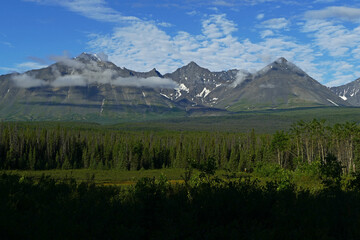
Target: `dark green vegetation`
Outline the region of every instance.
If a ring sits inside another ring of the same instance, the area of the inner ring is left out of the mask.
[[[188,116],[181,115],[180,112],[173,114],[152,114],[148,113],[122,116],[118,115],[116,119],[107,119],[97,115],[95,119],[90,119],[94,123],[84,123],[82,118],[69,118],[72,122],[60,122],[53,121],[41,122],[37,121],[23,122],[16,122],[20,125],[44,126],[52,128],[57,125],[68,127],[87,129],[101,129],[124,130],[149,131],[162,131],[166,130],[173,131],[196,131],[219,132],[248,132],[255,128],[257,133],[274,133],[278,130],[286,130],[290,128],[292,124],[300,120],[307,121],[314,119],[326,119],[328,123],[332,125],[338,123],[353,122],[360,123],[360,108],[356,107],[319,107],[305,108],[283,109],[276,109],[257,111],[244,111],[235,113],[217,112],[206,112],[192,110],[188,112]]]
[[[1,238],[8,239],[181,239],[360,239],[360,176],[358,172],[360,161],[360,126],[356,123],[344,122],[355,116],[356,109],[348,108],[338,112],[336,108],[320,108],[293,111],[302,119],[310,119],[310,113],[328,114],[334,117],[327,122],[321,120],[299,121],[292,124],[291,111],[257,112],[245,113],[241,116],[250,124],[258,116],[268,116],[269,122],[263,119],[263,124],[269,124],[276,119],[283,119],[277,129],[283,129],[288,124],[287,130],[274,129],[257,132],[249,129],[241,133],[219,127],[223,123],[233,121],[233,126],[238,126],[235,120],[225,117],[200,118],[202,123],[214,121],[214,129],[210,131],[176,131],[187,125],[183,120],[173,121],[173,125],[167,125],[169,130],[160,129],[160,123],[143,123],[136,125],[106,125],[75,123],[34,122],[30,123],[0,123],[0,167],[3,171],[0,177],[0,226]]]
[[[37,181],[45,175],[50,177],[56,180],[60,180],[72,178],[73,179],[80,183],[82,182],[86,182],[90,180],[97,185],[110,185],[123,186],[133,184],[138,180],[145,177],[154,177],[158,178],[162,175],[166,175],[170,182],[183,182],[182,177],[185,169],[177,168],[168,168],[166,169],[136,170],[132,171],[112,169],[108,170],[90,169],[70,169],[66,170],[62,169],[44,170],[2,170],[0,173],[12,174],[19,175],[26,177],[31,177],[35,181]],[[224,171],[218,170],[216,174],[220,177],[226,172]]]
[[[359,176],[355,175],[352,179],[341,183],[336,173],[337,167],[323,166],[321,175],[327,182],[322,190],[311,192],[307,190],[295,190],[293,183],[285,178],[278,181],[270,181],[261,186],[258,181],[248,178],[232,176],[231,179],[220,179],[212,175],[212,167],[211,161],[198,167],[202,172],[196,176],[188,175],[189,170],[184,174],[185,184],[170,184],[164,176],[157,178],[142,178],[134,185],[126,188],[97,186],[90,182],[77,184],[73,179],[57,181],[47,177],[43,177],[36,181],[28,177],[4,174],[0,175],[0,230],[2,239],[360,239],[360,199]]]
[[[287,131],[278,131],[274,134],[258,134],[253,130],[246,133],[212,132],[132,131],[115,130],[111,128],[90,125],[78,126],[54,126],[38,124],[20,124],[4,123],[0,124],[0,169],[42,170],[47,169],[78,169],[82,168],[99,169],[113,169],[130,170],[172,168],[183,168],[188,166],[188,161],[192,160],[200,164],[210,159],[214,159],[217,168],[235,171],[250,171],[272,163],[288,170],[298,170],[312,168],[326,161],[327,156],[334,155],[343,167],[343,171],[347,173],[355,171],[359,164],[360,138],[360,127],[354,123],[349,123],[329,125],[323,121],[313,120],[308,122],[301,121],[295,124]]]

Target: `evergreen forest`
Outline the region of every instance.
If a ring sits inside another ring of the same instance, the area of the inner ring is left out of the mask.
[[[49,123],[0,123],[0,239],[7,239],[360,239],[360,126],[355,123],[328,124],[325,120],[315,120],[309,121],[297,121],[289,129],[268,133],[258,133],[253,129],[243,132],[144,130],[125,130],[110,126]],[[182,181],[172,182],[163,174],[157,177],[143,177],[126,186],[96,184],[92,176],[85,181],[77,181],[69,176],[58,180],[44,174],[39,178],[24,176],[23,172],[37,172],[41,170],[58,170],[65,172],[70,170],[99,171],[140,172],[152,169],[180,169]],[[298,184],[296,176],[318,182],[320,188]],[[219,175],[217,170],[225,174]]]
[[[348,123],[328,125],[325,120],[314,120],[308,122],[300,121],[292,125],[288,131],[278,131],[273,134],[257,134],[253,129],[245,133],[230,132],[142,131],[126,131],[102,127],[88,128],[55,125],[51,127],[47,126],[11,123],[0,123],[0,169],[9,170],[19,169],[27,170],[64,169],[79,169],[83,168],[98,169],[115,169],[130,170],[172,168],[185,168],[189,162],[203,163],[213,158],[217,169],[224,169],[234,171],[245,171],[250,172],[260,166],[270,164],[289,170],[303,169],[325,163],[327,155],[333,155],[342,167],[344,173],[355,172],[360,162],[360,126],[355,123]]]

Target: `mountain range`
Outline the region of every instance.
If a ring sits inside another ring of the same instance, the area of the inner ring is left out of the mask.
[[[323,106],[360,106],[360,79],[346,85],[332,88],[325,87],[311,77],[298,67],[284,58],[280,58],[255,73],[251,73],[244,70],[233,69],[219,72],[213,72],[192,62],[172,72],[163,75],[155,69],[148,72],[139,72],[120,67],[95,54],[84,53],[72,59],[63,59],[43,69],[33,70],[21,74],[15,73],[0,76],[0,119],[5,120],[80,120],[102,122],[137,120],[152,118],[161,118],[170,116],[203,115],[221,115],[244,110],[272,109]]]

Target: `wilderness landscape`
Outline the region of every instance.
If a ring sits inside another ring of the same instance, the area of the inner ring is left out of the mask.
[[[83,54],[75,58],[56,63],[46,68],[18,74],[0,76],[3,90],[0,131],[0,152],[2,217],[1,228],[5,238],[83,238],[139,238],[164,239],[171,235],[175,238],[218,238],[271,239],[280,236],[285,239],[296,238],[356,238],[359,234],[357,220],[360,213],[357,205],[360,194],[359,173],[360,140],[359,111],[356,103],[350,103],[335,90],[323,86],[283,57],[268,65],[258,73],[239,76],[239,69],[213,73],[192,62],[170,74],[161,75],[158,71],[136,72],[99,59],[95,54]],[[68,80],[78,80],[69,86]],[[20,232],[15,230],[19,227],[26,230]]]
[[[0,34],[0,198],[0,239],[360,239],[360,61],[359,40],[360,4],[336,1],[275,1],[269,0],[185,1],[181,4],[172,1],[50,0],[26,0],[6,2],[0,12],[2,23]]]

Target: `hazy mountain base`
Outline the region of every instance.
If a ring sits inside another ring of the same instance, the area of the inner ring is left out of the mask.
[[[15,103],[11,106],[0,106],[1,109],[0,114],[0,120],[5,121],[75,121],[92,122],[104,124],[111,124],[123,122],[144,121],[158,119],[165,119],[173,117],[183,117],[187,115],[182,109],[176,108],[168,108],[160,106],[149,106],[141,104],[135,106],[127,105],[118,105],[106,104],[103,106],[96,104],[59,103],[55,102],[50,103],[46,102],[38,102],[34,101],[26,103],[22,102]]]
[[[324,105],[315,103],[310,101],[300,100],[296,98],[293,98],[289,97],[286,101],[283,99],[279,98],[272,101],[266,102],[257,102],[246,100],[242,100],[238,101],[227,108],[227,110],[234,112],[242,111],[246,110],[250,111],[265,110],[269,109],[272,110],[280,109],[281,110],[288,110],[301,108],[305,108],[324,107]]]
[[[162,119],[156,121],[138,122],[126,122],[111,126],[116,129],[147,130],[153,130],[157,131],[164,130],[187,131],[211,131],[248,132],[255,128],[257,133],[273,133],[279,130],[285,130],[290,128],[290,126],[300,120],[307,121],[314,119],[325,119],[330,124],[353,122],[360,123],[360,109],[355,107],[302,107],[304,108],[284,109],[277,109],[257,111],[244,111],[222,116],[203,116]]]
[[[1,104],[0,121],[19,121],[40,122],[44,121],[58,123],[65,122],[94,123],[105,124],[120,129],[124,129],[173,130],[202,131],[240,131],[244,132],[254,129],[258,132],[272,132],[289,128],[291,124],[300,120],[325,119],[331,124],[349,122],[360,123],[360,108],[354,107],[326,107],[313,105],[299,104],[297,108],[281,108],[232,112],[220,109],[200,107],[190,109],[186,111],[181,108],[170,108],[159,106],[149,106],[141,104],[133,106],[129,105],[113,105],[109,103],[104,104],[102,114],[100,105],[94,104],[59,103],[33,102],[24,103],[18,102],[9,106]]]

